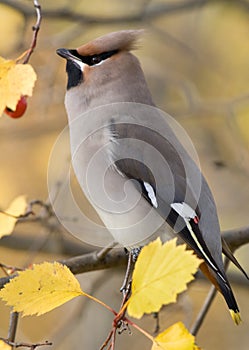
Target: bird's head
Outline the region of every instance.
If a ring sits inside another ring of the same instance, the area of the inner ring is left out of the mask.
[[[56,51],[58,55],[66,59],[67,61],[67,66],[66,68],[68,76],[68,82],[67,89],[75,87],[83,83],[91,83],[91,81],[97,79],[99,85],[100,81],[110,80],[115,73],[121,73],[121,68],[132,64],[131,54],[128,54],[136,45],[138,37],[142,34],[143,30],[123,30],[118,32],[113,32],[96,39],[75,49],[69,49],[61,48]]]
[[[79,98],[81,102],[79,107],[81,111],[104,104],[118,102],[138,102],[145,103],[143,95],[150,96],[145,81],[143,73],[138,60],[130,51],[136,48],[137,42],[144,30],[121,30],[123,31],[113,32],[96,39],[75,49],[69,49],[61,48],[56,51],[58,55],[66,59],[67,62],[66,69],[68,77],[66,102],[67,110],[71,110],[70,105],[77,105],[76,99]]]

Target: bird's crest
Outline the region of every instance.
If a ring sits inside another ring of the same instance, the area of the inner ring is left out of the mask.
[[[138,40],[140,36],[144,33],[144,30],[124,30],[107,34],[77,48],[78,55],[87,56],[94,55],[116,50],[119,51],[128,51],[136,49]]]

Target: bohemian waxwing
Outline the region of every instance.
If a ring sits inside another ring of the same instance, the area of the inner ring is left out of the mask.
[[[216,207],[210,190],[205,179],[197,166],[171,129],[169,120],[155,107],[138,59],[130,51],[135,48],[137,39],[142,31],[136,30],[125,30],[105,35],[75,49],[58,49],[56,53],[67,60],[66,68],[68,79],[65,103],[68,116],[73,167],[81,188],[116,241],[128,248],[140,247],[159,234],[166,240],[176,236],[186,243],[204,261],[200,268],[223,295],[236,325],[240,322],[239,309],[224,270],[222,259],[222,245]],[[226,245],[223,251],[238,267],[242,269]]]

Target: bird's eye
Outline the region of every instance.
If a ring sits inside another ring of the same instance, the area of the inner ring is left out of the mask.
[[[118,52],[117,50],[112,50],[114,51],[105,52],[98,54],[86,56],[80,56],[80,60],[81,59],[83,63],[85,63],[90,66],[93,66],[98,64],[102,62],[112,56]]]
[[[93,65],[95,65],[101,62],[102,60],[103,59],[99,56],[93,56],[91,59],[92,66]]]

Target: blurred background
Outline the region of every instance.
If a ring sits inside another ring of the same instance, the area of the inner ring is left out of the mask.
[[[159,0],[54,0],[41,2],[43,18],[36,48],[30,60],[38,76],[33,95],[28,101],[28,109],[24,116],[17,120],[3,115],[0,121],[0,209],[6,208],[17,195],[26,194],[29,200],[48,200],[47,173],[50,154],[59,135],[67,123],[64,100],[66,82],[65,63],[54,53],[58,47],[74,48],[110,31],[144,28],[146,32],[135,54],[139,57],[155,102],[163,110],[175,118],[185,129],[190,136],[197,150],[202,168],[212,189],[217,204],[222,230],[249,226],[249,12],[249,1]],[[18,329],[17,340],[33,342],[51,340],[55,350],[74,349],[98,349],[111,327],[112,315],[89,301],[77,299],[41,317],[26,317],[21,319]],[[95,248],[79,243],[53,221],[47,226],[38,221],[18,224],[12,237],[3,239],[0,248],[0,262],[14,266],[22,266],[35,261],[53,260],[91,250]],[[249,283],[235,269],[229,268],[229,274],[241,310],[243,322],[239,327],[234,326],[222,298],[218,295],[197,337],[197,344],[204,349],[247,350],[249,345]],[[0,56],[15,59],[29,47],[36,18],[32,1],[0,0]],[[188,326],[193,322],[211,285],[202,279],[192,284],[188,292],[181,296],[178,303],[164,309],[160,315],[160,324],[162,329],[180,319]],[[122,268],[88,273],[79,276],[83,289],[106,302],[114,308],[118,308],[121,298],[119,291],[124,272]],[[125,333],[117,337],[117,349],[150,348],[150,343],[142,336],[132,331],[132,336]],[[0,333],[3,337],[7,335],[9,311],[1,302]],[[245,269],[249,272],[249,245],[237,250],[236,255]],[[151,315],[138,322],[152,333],[156,323]],[[64,160],[69,164],[70,158],[67,142],[65,142]],[[54,177],[54,187],[59,186],[63,172]],[[87,207],[87,211],[94,217],[94,213]],[[65,241],[72,244],[65,248]]]

